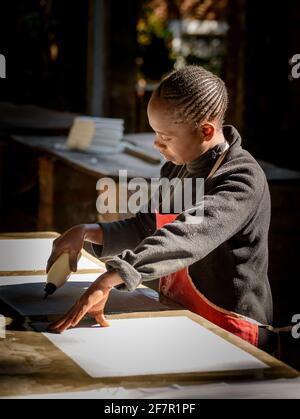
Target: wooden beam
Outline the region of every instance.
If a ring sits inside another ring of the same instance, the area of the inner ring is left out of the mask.
[[[87,110],[90,115],[97,116],[106,116],[108,112],[108,79],[109,57],[109,36],[110,26],[109,22],[110,10],[109,0],[89,0],[88,33],[88,43],[87,88]]]

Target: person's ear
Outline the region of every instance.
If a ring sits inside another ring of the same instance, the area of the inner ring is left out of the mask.
[[[201,135],[204,141],[210,141],[213,137],[215,133],[215,126],[212,124],[208,122],[201,125],[200,128]]]

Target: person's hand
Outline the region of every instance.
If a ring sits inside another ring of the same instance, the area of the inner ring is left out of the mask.
[[[60,319],[49,326],[48,331],[55,333],[61,333],[72,327],[76,327],[81,320],[88,314],[92,315],[100,326],[108,328],[109,324],[105,317],[104,312],[105,305],[109,296],[109,294],[113,286],[123,283],[123,281],[117,273],[112,272],[110,273],[106,273],[96,280],[84,294],[66,314]]]
[[[85,232],[85,225],[79,225],[72,228],[65,233],[61,236],[54,240],[53,245],[52,252],[47,264],[46,272],[48,273],[52,266],[60,256],[64,253],[69,253],[69,262],[71,271],[76,272],[77,270],[77,264],[78,256],[82,249],[84,244]]]
[[[76,272],[77,270],[78,257],[83,247],[85,240],[93,242],[93,243],[102,244],[103,238],[102,228],[97,224],[84,224],[73,227],[61,236],[54,240],[52,252],[47,264],[46,272],[48,273],[52,266],[60,256],[64,253],[69,253],[69,260],[70,268],[72,272]]]
[[[84,318],[87,313],[93,316],[98,324],[103,327],[107,327],[110,325],[105,318],[104,313],[104,308],[110,293],[111,288],[102,286],[94,283],[87,291],[75,304],[61,319],[54,323],[49,326],[48,331],[56,333],[61,333],[68,329],[72,327],[76,327],[80,321]]]

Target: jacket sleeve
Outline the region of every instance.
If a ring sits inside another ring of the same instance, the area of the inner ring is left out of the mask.
[[[92,244],[92,248],[96,256],[105,258],[114,256],[120,253],[126,249],[131,250],[135,249],[145,238],[152,235],[156,230],[156,218],[154,213],[153,215],[149,209],[151,206],[151,202],[148,202],[147,206],[147,212],[141,211],[134,216],[128,219],[120,221],[105,223],[100,223],[103,230],[103,245]],[[160,173],[160,177],[168,177],[174,166],[174,165],[168,162],[162,166]]]
[[[107,223],[100,223],[103,231],[103,245],[92,244],[92,248],[96,256],[105,258],[114,256],[127,249],[134,249],[148,236],[154,233],[156,228],[155,216],[150,213],[138,213],[136,216],[125,220]]]
[[[189,266],[202,259],[224,242],[228,240],[246,225],[256,212],[259,202],[263,195],[266,182],[263,172],[259,172],[254,164],[246,167],[241,166],[236,170],[230,173],[220,181],[216,180],[215,185],[195,207],[181,213],[173,223],[166,225],[146,238],[133,250],[127,249],[120,254],[107,261],[106,265],[108,270],[116,270],[122,278],[125,284],[122,288],[132,292],[141,282],[156,279]],[[203,216],[199,216],[202,210]]]

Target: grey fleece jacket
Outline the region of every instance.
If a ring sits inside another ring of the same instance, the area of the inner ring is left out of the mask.
[[[220,307],[251,318],[265,324],[271,324],[273,312],[271,291],[268,279],[268,233],[270,221],[270,196],[265,174],[254,158],[242,148],[240,135],[233,126],[224,126],[224,136],[231,147],[222,165],[213,177],[205,182],[204,198],[196,205],[203,206],[204,218],[201,223],[190,224],[190,217],[195,215],[194,209],[187,209],[178,216],[175,222],[156,230],[155,214],[138,213],[135,217],[123,221],[101,224],[104,234],[104,246],[93,245],[97,257],[109,257],[106,263],[108,271],[116,270],[125,282],[124,290],[133,291],[140,283],[161,277],[188,267],[190,275],[197,289],[210,301]],[[219,155],[223,152],[225,144],[220,144],[196,160],[186,165],[185,176],[193,178],[207,178]],[[183,167],[177,166],[168,161],[161,170],[161,177],[175,178]]]

